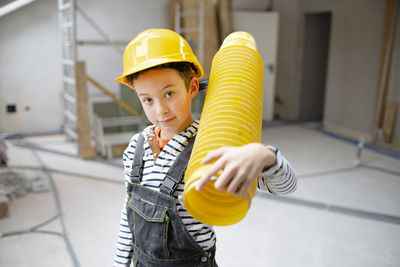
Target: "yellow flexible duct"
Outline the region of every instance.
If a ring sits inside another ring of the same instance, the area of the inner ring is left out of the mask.
[[[233,224],[241,220],[246,215],[257,188],[257,180],[251,185],[243,197],[237,197],[233,194],[226,193],[226,189],[222,191],[215,190],[213,181],[209,182],[201,191],[196,191],[195,182],[210,168],[211,164],[202,165],[201,161],[210,151],[225,146],[241,146],[253,142],[261,142],[262,114],[263,86],[263,63],[256,46],[254,38],[246,32],[235,32],[227,36],[214,58],[212,64],[208,89],[196,139],[185,176],[184,204],[189,213],[198,220],[206,224],[223,226]]]

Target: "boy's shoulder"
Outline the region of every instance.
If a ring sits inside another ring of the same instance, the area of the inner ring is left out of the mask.
[[[136,135],[140,136],[138,135],[142,134],[144,137],[153,136],[154,136],[154,131],[156,128],[156,126],[154,125],[149,125]]]
[[[133,135],[130,141],[130,144],[135,143],[138,141],[140,135],[143,135],[145,137],[150,136],[154,136],[154,130],[156,126],[155,125],[151,125],[149,126],[148,126],[140,132],[137,133]]]
[[[126,156],[129,154],[133,154],[136,148],[136,145],[139,139],[139,136],[142,135],[146,138],[149,136],[154,136],[154,131],[155,125],[152,125],[148,126],[140,132],[138,132],[132,136],[127,147],[126,148],[124,152],[125,157]]]

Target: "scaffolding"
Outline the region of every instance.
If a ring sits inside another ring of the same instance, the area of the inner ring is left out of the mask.
[[[98,83],[95,79],[86,74],[85,63],[78,61],[77,47],[85,45],[105,45],[110,46],[115,49],[120,56],[123,52],[123,47],[128,41],[112,41],[109,37],[94,21],[83,9],[79,7],[76,0],[58,0],[59,25],[62,55],[62,92],[64,109],[63,114],[64,119],[63,128],[68,141],[78,141],[78,151],[82,158],[87,158],[94,157],[96,152],[91,144],[91,136],[87,88],[86,84],[88,81],[105,94],[111,97],[113,101],[134,116],[139,117],[135,120],[142,122],[141,114]],[[87,22],[100,34],[103,40],[77,40],[77,27],[76,18],[78,13]],[[121,123],[125,126],[126,120],[114,118],[116,124]],[[110,157],[110,151],[107,156]],[[95,140],[99,139],[94,136]],[[96,128],[94,132],[96,136]]]
[[[64,109],[63,114],[63,127],[67,140],[78,142],[79,155],[92,155],[90,141],[90,124],[88,112],[88,99],[86,94],[79,91],[88,89],[84,84],[88,81],[104,93],[109,96],[121,107],[134,116],[140,116],[137,112],[129,109],[125,103],[102,86],[88,75],[85,74],[83,79],[81,72],[85,72],[84,63],[78,61],[78,46],[88,45],[93,46],[104,45],[112,47],[121,57],[123,53],[123,47],[129,41],[113,41],[78,4],[79,0],[58,0],[59,27],[62,53],[62,93]],[[188,38],[190,43],[195,49],[203,66],[205,73],[209,73],[209,69],[212,57],[218,49],[218,37],[216,27],[216,19],[212,0],[189,1],[175,0],[171,0],[171,7],[175,14],[170,14],[170,19],[174,17],[175,27],[170,27]],[[91,26],[102,38],[102,40],[77,40],[77,14]],[[81,147],[86,147],[90,149],[83,153]],[[83,97],[84,102],[80,102]],[[114,118],[117,122],[119,118]],[[125,123],[122,119],[120,123]],[[93,129],[95,134],[97,129]]]
[[[175,13],[175,26],[174,30],[179,34],[197,33],[198,35],[197,40],[198,38],[198,51],[197,51],[200,64],[203,66],[204,64],[204,31],[205,9],[205,4],[204,0],[199,0],[199,7],[197,10],[186,12],[182,12],[182,4],[178,1],[174,2],[175,6],[174,5]],[[182,27],[181,23],[183,19],[187,20],[191,18],[198,20],[197,26],[193,27]]]
[[[63,114],[64,118],[64,132],[69,140],[78,140],[77,127],[77,120],[76,107],[77,103],[76,98],[76,82],[75,65],[77,58],[76,35],[76,14],[75,12],[76,0],[58,0],[59,24],[61,44],[62,56],[61,62],[62,64],[62,74],[63,92],[62,94],[63,98],[64,110]]]

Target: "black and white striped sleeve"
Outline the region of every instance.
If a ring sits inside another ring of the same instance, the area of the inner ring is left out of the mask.
[[[271,146],[267,146],[273,151],[275,151],[276,160],[276,164],[272,166],[265,171],[262,172],[258,179],[258,188],[264,191],[268,191],[274,194],[286,194],[291,193],[295,191],[297,187],[297,178],[295,173],[291,165],[280,152],[278,149]]]
[[[124,204],[122,209],[118,236],[117,241],[117,247],[113,265],[115,267],[125,266],[130,266],[133,251],[132,244],[132,235],[129,226],[127,218],[126,207],[126,203],[129,197],[126,191]],[[123,156],[124,171],[125,183],[126,190],[129,182],[131,182],[130,173],[137,141],[140,134],[135,134],[132,138],[128,146],[125,150]]]

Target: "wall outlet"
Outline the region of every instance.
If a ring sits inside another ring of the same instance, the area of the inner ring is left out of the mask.
[[[16,111],[16,105],[14,104],[7,104],[6,108],[6,112],[9,113],[16,113],[17,109]]]

